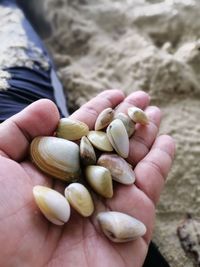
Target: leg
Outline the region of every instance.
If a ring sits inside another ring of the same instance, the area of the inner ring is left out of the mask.
[[[0,38],[1,42],[0,47],[0,121],[2,121],[13,115],[21,110],[31,103],[41,98],[46,98],[50,99],[56,103],[59,109],[61,116],[67,116],[66,103],[61,84],[60,83],[55,72],[53,64],[42,42],[24,15],[21,9],[19,8],[14,0],[8,1],[0,1],[0,14],[1,18],[0,25]]]

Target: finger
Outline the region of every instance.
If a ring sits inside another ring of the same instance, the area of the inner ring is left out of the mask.
[[[124,98],[124,94],[119,90],[106,90],[98,95],[94,98],[85,104],[70,116],[71,118],[80,120],[80,121],[84,122],[88,125],[90,129],[94,127],[94,124],[100,112],[106,108],[110,107],[115,108]]]
[[[136,184],[138,188],[139,188],[156,204],[158,201],[168,173],[171,168],[175,152],[175,145],[174,141],[170,136],[166,135],[162,135],[157,138],[151,150],[143,160],[139,162],[135,169],[136,180]]]
[[[150,99],[149,95],[143,91],[138,91],[134,92],[125,98],[123,102],[118,105],[116,109],[116,113],[121,113],[119,112],[126,113],[127,113],[128,108],[134,106],[136,106],[142,109],[144,109],[149,105]]]
[[[18,161],[22,160],[26,154],[28,150],[30,141],[36,136],[43,135],[51,135],[54,131],[58,123],[59,119],[59,113],[55,104],[51,101],[46,99],[42,99],[35,102],[17,114],[13,116],[4,122],[0,126],[0,149],[2,155],[6,155],[11,158]]]
[[[158,107],[153,106],[149,106],[145,111],[149,119],[149,124],[144,126],[139,124],[136,124],[136,129],[135,133],[131,139],[130,140],[130,146],[129,155],[128,159],[129,163],[135,166],[141,159],[143,159],[148,152],[152,145],[158,133],[159,128],[161,120],[161,112]]]

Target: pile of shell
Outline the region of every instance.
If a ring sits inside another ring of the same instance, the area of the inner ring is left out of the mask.
[[[144,125],[148,123],[148,119],[145,113],[140,109],[136,107],[132,107],[128,109],[128,115],[121,113],[115,114],[113,109],[108,108],[101,112],[96,121],[94,130],[90,131],[87,125],[82,122],[68,118],[64,118],[60,120],[56,133],[56,137],[37,137],[32,141],[30,151],[33,162],[38,167],[44,172],[55,178],[63,180],[70,183],[65,190],[65,197],[56,191],[43,186],[35,186],[33,192],[37,205],[48,220],[57,225],[62,225],[68,221],[70,216],[70,205],[80,214],[85,217],[91,216],[94,211],[94,205],[92,197],[87,187],[104,198],[112,198],[113,194],[113,180],[126,185],[134,184],[135,176],[131,166],[125,159],[129,154],[129,139],[133,134],[135,130],[135,124],[139,123]],[[97,219],[102,230],[109,239],[115,242],[123,242],[130,241],[145,234],[146,228],[143,223],[128,215],[118,212],[101,212],[97,215]],[[112,153],[113,149],[117,154]]]

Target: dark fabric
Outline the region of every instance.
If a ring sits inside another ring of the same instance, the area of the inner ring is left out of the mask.
[[[24,51],[33,63],[33,68],[27,67],[12,67],[2,70],[6,70],[11,75],[11,79],[8,79],[9,88],[6,90],[0,92],[0,122],[1,122],[20,111],[27,106],[33,102],[37,100],[42,98],[46,98],[50,99],[55,102],[58,107],[61,117],[68,117],[68,112],[66,106],[66,100],[64,95],[62,86],[56,74],[55,68],[53,63],[42,41],[29,22],[24,15],[24,17],[18,27],[22,27],[26,35],[26,37],[31,45]],[[18,7],[15,0],[0,0],[0,5],[14,9],[18,9]],[[38,48],[41,52],[44,59],[47,64],[47,68],[45,70],[40,64],[40,59],[37,60],[35,52],[35,48]],[[9,34],[15,34],[13,31]],[[34,50],[32,50],[32,46],[34,46]]]
[[[149,248],[147,256],[144,263],[143,267],[170,267],[170,266],[161,254],[158,249],[156,245],[152,242],[151,241]]]
[[[39,2],[34,0],[29,1],[27,0],[16,0],[17,3],[24,12],[28,20],[34,28],[39,35],[40,36],[43,38],[47,38],[52,35],[52,30],[51,25],[46,17],[47,16],[42,15],[44,14],[44,3],[41,3],[44,1],[41,1],[39,8],[35,5]]]
[[[8,71],[12,77],[9,81],[10,88],[5,91],[0,91],[0,120],[1,122],[5,120],[13,115],[17,113],[33,102],[42,98],[46,98],[50,99],[55,102],[54,94],[54,90],[51,84],[50,71],[44,71],[40,69],[39,70],[35,69],[30,69],[23,67],[17,67],[13,68],[9,68]],[[61,115],[62,117],[62,113],[60,110]]]

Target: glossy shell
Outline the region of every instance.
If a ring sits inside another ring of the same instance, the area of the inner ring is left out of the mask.
[[[81,161],[85,166],[90,165],[94,165],[96,162],[96,155],[94,149],[92,145],[88,139],[88,138],[84,136],[81,138],[80,147],[80,153]]]
[[[115,154],[102,154],[99,158],[97,164],[106,168],[110,171],[113,180],[114,180],[120,183],[128,185],[133,184],[135,180],[135,175],[131,165],[126,162],[123,158]]]
[[[113,151],[113,148],[108,138],[106,133],[101,131],[90,131],[87,136],[90,141],[94,146],[95,147],[100,150],[102,151],[106,151],[108,152]]]
[[[113,195],[113,187],[111,175],[109,171],[105,168],[101,166],[91,165],[93,166],[88,166],[85,171],[86,179],[89,184],[95,192],[102,196],[106,198],[111,198]]]
[[[129,116],[123,113],[119,113],[115,115],[115,119],[120,119],[123,123],[126,129],[127,133],[129,137],[130,138],[133,134],[135,131],[135,123],[133,122]]]
[[[33,194],[36,202],[39,208],[43,214],[48,220],[57,225],[62,225],[68,221],[70,216],[70,207],[68,202],[65,197],[58,192],[50,188],[43,186],[38,186],[40,185],[33,187]]]
[[[62,180],[69,181],[79,178],[80,173],[79,150],[78,145],[70,141],[63,139],[55,137],[37,137],[32,140],[30,151],[31,157],[34,163],[43,171],[51,176]]]
[[[135,218],[123,213],[119,212],[109,211],[111,212],[101,212],[97,215],[97,219],[104,234],[112,241],[118,243],[126,242],[134,240],[139,237],[144,235],[146,232],[146,228],[144,224]]]
[[[129,151],[129,140],[127,132],[125,127],[121,120],[117,119],[116,119],[112,121],[107,128],[107,135],[110,142],[114,148],[115,150],[121,157],[126,158],[128,157]]]
[[[86,136],[88,134],[89,130],[88,126],[84,123],[80,121],[68,118],[61,118],[59,122],[56,133],[57,137],[63,138],[69,140],[77,140],[81,139],[82,136]]]
[[[112,108],[109,108],[105,109],[101,112],[97,118],[96,122],[95,123],[95,131],[100,130],[108,126],[109,124],[112,120],[114,116],[114,110]]]
[[[148,124],[149,121],[147,116],[144,111],[137,107],[130,107],[128,110],[128,114],[131,119],[136,123],[139,123],[144,125]]]
[[[80,214],[85,217],[86,217],[90,216],[93,212],[94,210],[94,206],[92,198],[89,192],[85,186],[79,183],[71,183],[65,190],[65,196],[69,202],[72,207]]]

